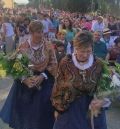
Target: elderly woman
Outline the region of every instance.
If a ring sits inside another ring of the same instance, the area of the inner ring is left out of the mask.
[[[51,98],[54,108],[55,106],[56,111],[55,116],[56,116],[56,120],[53,129],[92,129],[90,122],[89,116],[88,115],[89,107],[101,109],[101,113],[99,114],[97,118],[94,119],[95,126],[95,129],[107,129],[106,125],[105,114],[104,110],[102,107],[104,102],[103,100],[95,99],[93,97],[97,90],[98,86],[97,82],[101,76],[102,67],[103,67],[101,63],[98,59],[94,57],[92,51],[93,39],[90,33],[88,32],[82,32],[77,35],[74,41],[74,52],[71,56],[67,56],[60,62],[58,72],[58,76],[57,76],[55,85],[53,89],[52,98]]]
[[[31,38],[24,43],[20,45],[19,50],[19,52],[26,53],[28,56],[32,65],[34,66],[30,68],[32,69],[34,73],[33,77],[23,78],[20,80],[15,80],[6,102],[0,114],[2,119],[9,124],[9,126],[15,129],[52,129],[54,121],[54,115],[52,105],[50,99],[52,87],[53,87],[54,79],[56,72],[57,63],[54,51],[50,44],[46,42],[43,36],[43,24],[38,21],[34,21],[30,23],[29,29],[31,33]],[[38,82],[39,84],[39,89],[38,86]]]

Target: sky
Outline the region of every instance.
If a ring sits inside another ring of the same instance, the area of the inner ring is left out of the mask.
[[[29,1],[27,0],[14,0],[15,2],[20,3],[27,3]]]

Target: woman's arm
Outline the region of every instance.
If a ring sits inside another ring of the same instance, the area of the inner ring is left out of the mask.
[[[54,49],[53,48],[52,44],[48,44],[50,43],[46,44],[48,45],[49,53],[49,62],[46,69],[49,73],[55,77],[56,77],[57,71],[57,65],[58,67],[57,62],[57,60]]]
[[[66,80],[66,77],[65,72],[67,68],[67,65],[65,61],[64,60],[64,59],[60,62],[57,75],[54,86],[51,99],[52,101],[53,106],[55,107],[56,111],[60,113],[63,112],[68,109],[70,101],[70,92],[69,87],[70,89],[70,82],[69,84]]]

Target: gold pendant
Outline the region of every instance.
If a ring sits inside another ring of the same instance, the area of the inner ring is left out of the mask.
[[[79,71],[79,74],[82,76],[83,82],[86,82],[86,71],[85,70],[83,71]]]

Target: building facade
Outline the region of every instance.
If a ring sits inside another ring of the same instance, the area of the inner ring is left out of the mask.
[[[14,8],[14,0],[3,0],[4,4],[4,7],[7,8],[12,8],[10,9]]]

